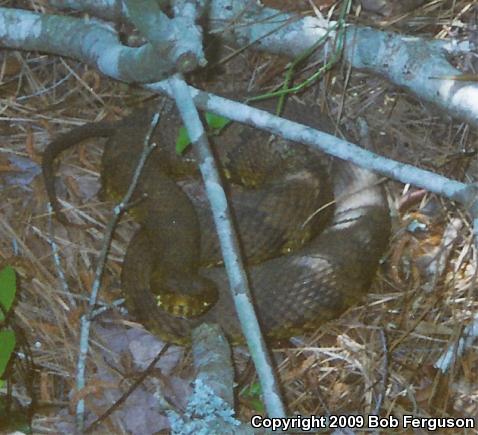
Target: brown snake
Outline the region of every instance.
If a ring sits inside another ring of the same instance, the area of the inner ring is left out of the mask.
[[[334,160],[331,169],[335,210],[325,230],[315,236],[315,226],[328,220],[320,214],[306,225],[302,225],[310,214],[328,201],[327,187],[314,181],[311,175],[321,165],[314,163],[315,155],[306,151],[293,152],[293,164],[273,163],[271,167],[256,163],[261,159],[268,165],[270,160],[264,152],[284,154],[284,143],[267,142],[268,135],[237,124],[219,136],[220,141],[233,143],[229,147],[217,148],[223,159],[238,159],[241,163],[231,162],[227,172],[252,173],[288,172],[274,184],[266,177],[265,187],[251,193],[232,190],[233,205],[249,264],[247,271],[258,317],[266,335],[273,338],[284,338],[309,330],[337,316],[360,299],[369,289],[381,256],[388,242],[390,227],[389,213],[385,196],[375,174],[342,161]],[[183,190],[188,188],[187,183],[181,190],[172,179],[178,174],[165,174],[157,169],[164,164],[180,174],[189,163],[180,162],[171,150],[177,130],[177,116],[171,113],[161,123],[157,139],[163,149],[147,165],[138,195],[146,193],[149,197],[133,213],[142,226],[129,244],[123,264],[122,283],[128,307],[146,327],[168,341],[184,343],[189,340],[191,329],[202,322],[218,322],[233,340],[240,340],[241,335],[225,272],[222,267],[197,268],[208,250],[217,262],[218,250],[217,240],[210,227],[210,215],[193,194],[189,193],[199,211],[195,212]],[[58,211],[53,181],[53,160],[61,151],[88,137],[109,136],[103,159],[102,181],[104,190],[109,196],[118,197],[124,192],[130,181],[149,117],[143,110],[116,124],[91,125],[77,130],[76,139],[64,136],[55,140],[46,150],[43,165],[47,189],[54,208]],[[220,294],[207,313],[191,318],[176,315],[158,305],[158,292],[151,291],[152,276],[158,271],[160,285],[184,289],[193,281],[193,295],[212,281]],[[294,103],[289,105],[285,117],[330,132],[330,123],[316,110]],[[192,222],[203,229],[200,248],[192,233],[171,230],[171,223],[177,224],[178,210],[187,209],[185,214],[180,213],[181,227]],[[188,242],[196,258],[184,260],[184,245],[173,240],[178,234]],[[292,202],[293,212],[281,212],[276,204]],[[264,257],[262,245],[274,245],[277,252]],[[242,158],[244,140],[255,141]],[[268,234],[266,241],[252,242],[253,236]],[[281,224],[287,221],[299,232],[298,236]],[[322,191],[320,200],[315,188],[320,185]],[[295,143],[285,154],[295,147],[303,149]],[[290,185],[288,180],[295,180],[296,185]],[[169,247],[170,253],[165,254],[165,247]]]

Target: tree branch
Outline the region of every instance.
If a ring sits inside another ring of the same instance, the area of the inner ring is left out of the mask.
[[[354,67],[381,75],[422,100],[432,103],[453,116],[478,126],[478,87],[476,83],[450,79],[463,74],[448,62],[446,55],[469,50],[470,46],[458,43],[406,36],[365,27],[351,25],[347,27],[344,59]],[[110,77],[130,82],[151,82],[160,80],[174,73],[175,61],[167,56],[158,60],[151,45],[147,44],[139,48],[132,48],[121,45],[114,30],[96,22],[51,15],[43,15],[21,10],[0,8],[0,44],[6,47],[28,50],[36,50],[75,58],[94,66]],[[210,0],[207,17],[209,33],[219,34],[229,42],[259,50],[293,57],[311,47],[319,39],[328,33],[333,24],[314,17],[304,17],[258,6],[254,0]],[[66,4],[78,10],[88,10],[98,13],[100,8],[91,0],[84,2],[69,0]],[[105,8],[113,18],[127,13],[126,8],[109,0],[105,0]],[[331,31],[328,36],[329,44],[315,54],[315,58],[321,59],[326,57],[330,44],[334,41],[335,33]],[[187,36],[187,31],[182,33],[181,37]]]
[[[472,47],[452,41],[439,41],[378,30],[368,27],[349,25],[346,31],[346,39],[343,59],[353,67],[383,76],[392,83],[403,88],[419,99],[435,105],[450,115],[468,122],[478,127],[478,84],[471,82],[463,82],[449,78],[463,74],[446,60],[449,53],[462,53]],[[209,20],[211,33],[219,34],[229,42],[241,45],[252,45],[253,49],[287,56],[293,58],[310,47],[319,39],[325,35],[332,24],[313,17],[305,17],[301,19],[295,14],[282,13],[274,9],[261,7],[251,0],[213,0],[210,7]],[[326,47],[315,54],[315,59],[323,59],[330,48]],[[331,32],[328,37],[329,45],[335,40],[335,32]]]
[[[112,78],[128,82],[145,83],[163,79],[176,72],[178,61],[180,66],[184,64],[183,51],[179,50],[171,52],[175,57],[170,57],[169,50],[164,50],[159,57],[155,48],[150,44],[135,48],[122,45],[116,32],[112,27],[97,21],[74,18],[65,16],[41,14],[23,10],[4,8],[0,8],[0,45],[9,48],[44,52],[74,58],[95,67],[104,74]],[[169,47],[173,47],[176,33],[170,33]]]
[[[420,168],[386,158],[332,135],[328,134],[289,120],[284,119],[265,111],[202,91],[190,86],[191,95],[195,103],[199,108],[254,127],[271,132],[292,141],[306,144],[335,157],[348,161],[357,165],[382,174],[403,183],[409,183],[426,189],[432,192],[460,202],[469,208],[474,202],[478,187],[459,182]],[[145,85],[146,88],[155,92],[165,93],[172,97],[174,93],[166,80],[155,84]]]
[[[252,427],[239,421],[234,418],[233,381],[233,372],[230,349],[226,339],[217,325],[202,324],[193,330],[192,336],[192,349],[195,367],[197,374],[193,393],[189,401],[186,412],[182,415],[169,411],[168,415],[175,433],[228,433],[236,435],[254,434]]]
[[[126,12],[139,31],[155,49],[158,58],[169,58],[174,64],[176,71],[182,73],[190,72],[201,66],[206,66],[206,61],[202,46],[202,29],[196,25],[196,21],[199,17],[198,10],[189,2],[183,5],[183,8],[175,8],[175,17],[171,20],[164,14],[154,0],[123,0],[126,7]]]
[[[270,417],[285,417],[285,411],[264,340],[258,322],[252,302],[248,281],[240,251],[237,237],[233,224],[227,200],[213,156],[203,127],[195,106],[191,98],[187,84],[176,74],[169,80],[168,84],[194,147],[210,204],[230,285],[230,289],[241,325],[264,392],[264,401]]]

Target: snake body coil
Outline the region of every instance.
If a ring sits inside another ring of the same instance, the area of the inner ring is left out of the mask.
[[[232,159],[227,170],[235,178],[241,178],[244,173],[267,174],[264,186],[250,192],[243,188],[232,189],[233,207],[239,225],[243,248],[248,259],[248,275],[259,320],[267,336],[282,338],[309,330],[337,316],[360,299],[368,290],[388,240],[390,229],[389,214],[385,196],[375,174],[342,161],[334,160],[331,169],[333,189],[328,187],[315,153],[304,151],[300,146],[267,141],[269,135],[238,125],[220,136],[221,146],[218,151],[223,162]],[[224,269],[220,267],[209,267],[219,261],[217,239],[211,227],[211,216],[194,193],[189,192],[189,198],[173,179],[189,169],[190,162],[177,158],[172,151],[177,129],[171,127],[177,116],[173,115],[161,122],[158,139],[161,151],[152,156],[143,173],[138,195],[147,194],[147,200],[133,211],[142,226],[129,244],[123,264],[122,283],[128,307],[146,327],[168,341],[187,343],[192,328],[205,321],[219,323],[231,338],[239,341],[241,334]],[[103,190],[110,196],[119,197],[129,185],[149,118],[146,112],[138,112],[120,124],[103,126],[100,135],[109,137],[103,158],[102,180]],[[161,287],[194,296],[210,288],[218,289],[218,299],[207,313],[191,318],[181,315],[184,303],[176,313],[158,307],[159,293],[153,289],[156,274]],[[61,151],[77,142],[60,136],[46,151],[43,166],[47,189],[54,208],[58,210],[53,181],[53,160]],[[329,124],[317,110],[304,109],[298,104],[289,105],[285,116],[313,127],[331,131]],[[306,218],[330,200],[331,189],[335,198],[335,210],[329,222],[325,212],[311,219]],[[248,151],[243,151],[245,140],[248,144],[254,137],[260,137]],[[292,203],[292,211],[280,211],[279,206],[287,202]],[[285,156],[297,147],[300,151],[292,151],[292,164]],[[288,171],[277,180],[271,174]],[[79,128],[80,140],[89,136]],[[264,254],[266,247],[275,249],[272,254]],[[270,159],[271,154],[281,155],[278,160]],[[321,233],[318,228],[327,222],[327,226]],[[318,172],[318,181],[311,176]]]

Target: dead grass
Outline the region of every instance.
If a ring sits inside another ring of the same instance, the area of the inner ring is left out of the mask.
[[[442,378],[432,366],[443,350],[454,341],[478,309],[473,274],[476,258],[466,214],[454,205],[425,193],[416,203],[409,199],[413,188],[390,181],[387,185],[394,214],[394,236],[375,285],[364,304],[321,328],[313,337],[297,339],[275,351],[282,387],[291,414],[361,414],[474,417],[478,409],[478,370],[476,346],[464,355],[451,373]],[[108,80],[87,67],[76,62],[33,53],[3,52],[1,60],[0,166],[2,189],[0,193],[0,263],[14,265],[21,279],[21,293],[15,312],[15,320],[25,333],[35,361],[36,389],[42,405],[49,405],[36,417],[35,426],[38,432],[56,432],[54,423],[67,418],[66,405],[79,398],[73,392],[78,343],[79,322],[93,278],[93,271],[111,204],[101,204],[96,197],[101,143],[89,144],[62,159],[61,177],[65,182],[60,194],[73,220],[97,224],[91,229],[66,228],[53,221],[50,232],[44,187],[38,174],[41,151],[54,135],[87,121],[120,116],[131,101],[146,95],[143,91]],[[475,150],[476,134],[467,125],[452,121],[380,79],[353,70],[345,87],[346,67],[326,78],[306,96],[325,107],[336,120],[340,112],[342,124],[351,131],[358,116],[367,120],[376,152],[468,182],[477,180],[475,159],[463,152]],[[414,34],[441,37],[466,33],[466,28],[455,25],[473,21],[469,1],[456,1],[452,10],[445,1],[434,1],[407,15],[375,19],[381,26]],[[132,224],[122,223],[115,238],[101,296],[106,303],[120,296],[119,277],[123,252],[131,234]],[[247,83],[251,75],[265,87],[278,59],[249,53],[228,70],[235,80]],[[87,371],[97,396],[109,389],[94,377],[104,362],[101,343],[94,336]],[[241,396],[239,414],[243,419],[257,412],[253,397]],[[462,224],[457,237],[442,250],[443,234],[452,222]],[[65,280],[60,279],[49,239],[58,246]],[[252,374],[238,373],[239,390],[256,382]],[[106,430],[123,434],[126,429],[114,415]],[[122,325],[131,324],[117,313],[109,313],[106,321]],[[433,271],[437,256],[445,252],[447,259],[443,271]],[[181,361],[174,374],[181,376],[190,371],[188,359]],[[237,352],[237,367],[244,368],[248,357]],[[21,398],[29,396],[19,383],[14,392]],[[469,68],[472,63],[468,58],[457,60]],[[411,233],[411,225],[421,225],[422,230]],[[18,180],[10,177],[19,174],[31,174]],[[25,170],[25,162],[33,164]]]

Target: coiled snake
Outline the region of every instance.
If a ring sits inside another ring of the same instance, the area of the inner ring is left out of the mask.
[[[386,198],[375,174],[342,161],[334,160],[331,165],[331,187],[320,157],[303,147],[280,140],[269,140],[269,135],[234,123],[218,137],[216,151],[223,163],[225,176],[234,182],[243,182],[242,186],[230,187],[234,214],[237,221],[243,250],[248,260],[248,275],[258,316],[265,333],[271,338],[284,338],[309,330],[337,316],[360,299],[369,289],[381,256],[388,242],[390,223]],[[186,344],[192,328],[205,321],[219,323],[233,340],[240,340],[241,334],[224,269],[219,266],[219,249],[210,214],[198,184],[191,181],[194,162],[175,155],[174,146],[178,125],[177,113],[169,111],[162,118],[155,140],[160,146],[151,156],[142,173],[136,195],[137,205],[131,212],[141,226],[128,246],[123,265],[122,284],[127,306],[146,327],[168,341]],[[84,139],[96,136],[108,136],[102,163],[102,191],[109,197],[120,198],[129,186],[142,145],[152,109],[138,111],[118,123],[86,124],[56,139],[45,149],[43,165],[46,188],[57,216],[63,220],[56,196],[53,174],[53,161],[61,152]],[[330,124],[317,109],[289,102],[284,117],[331,133]],[[326,205],[334,196],[335,208]],[[182,179],[180,188],[177,179]]]

